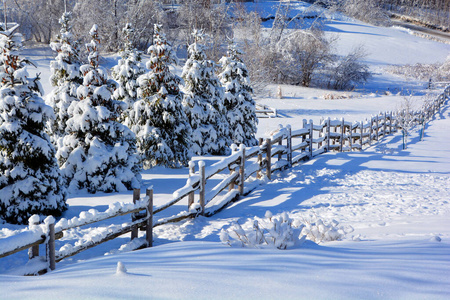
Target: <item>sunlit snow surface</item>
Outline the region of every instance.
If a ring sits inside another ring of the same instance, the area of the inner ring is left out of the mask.
[[[407,150],[402,150],[401,135],[391,136],[362,152],[324,154],[299,166],[275,175],[272,181],[259,187],[249,195],[213,217],[201,217],[177,224],[164,225],[154,229],[154,248],[118,254],[120,246],[129,242],[129,236],[118,238],[58,263],[54,272],[38,277],[13,276],[30,269],[26,251],[0,260],[0,299],[228,299],[448,299],[450,292],[450,113],[448,106],[427,125],[424,141],[419,141],[418,127],[412,132]],[[260,119],[258,134],[261,138],[281,124],[290,124],[294,130],[301,128],[303,118],[318,123],[322,117],[343,118],[348,121],[361,121],[379,112],[399,109],[404,97],[399,92],[416,94],[414,101],[419,108],[426,95],[425,84],[381,73],[385,65],[391,64],[443,62],[450,51],[450,45],[418,38],[398,29],[374,27],[344,18],[338,18],[324,28],[339,37],[338,51],[344,54],[354,45],[365,44],[369,54],[367,61],[375,75],[367,84],[350,93],[282,86],[284,99],[276,99],[276,86],[269,87],[267,95],[258,97],[257,102],[277,108],[280,118]],[[311,242],[286,250],[232,248],[219,242],[219,231],[230,227],[233,222],[243,223],[255,217],[263,218],[268,209],[275,215],[286,211],[290,217],[310,221],[319,218],[328,222],[334,219],[348,231],[341,241],[325,242],[318,245]],[[172,199],[172,193],[186,184],[188,168],[175,170],[157,167],[143,173],[143,190],[152,184],[155,194],[155,207]],[[132,192],[92,195],[82,192],[69,197],[70,208],[62,217],[70,219],[92,208],[105,212],[110,204],[120,201],[131,202]],[[25,53],[37,63],[45,91],[50,92],[48,65],[52,57],[50,49],[27,49]],[[92,238],[99,232],[82,229],[70,232],[64,241],[56,241],[58,246],[77,237]],[[187,209],[187,199],[156,216],[156,220]],[[0,239],[18,233],[23,227],[2,224],[0,228]],[[324,94],[351,95],[350,99],[324,100]],[[208,156],[205,160],[207,167],[219,159]],[[130,222],[129,216],[119,217],[116,223]],[[109,57],[106,62],[110,68],[118,57]],[[271,11],[266,3],[259,3],[258,7]],[[210,185],[217,183],[218,179],[212,178]],[[110,220],[100,224],[107,227]]]

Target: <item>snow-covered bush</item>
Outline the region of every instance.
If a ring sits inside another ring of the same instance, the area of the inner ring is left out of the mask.
[[[46,98],[46,103],[52,107],[57,118],[48,120],[47,129],[53,143],[57,150],[61,145],[62,139],[66,133],[65,131],[67,122],[69,116],[67,111],[71,103],[78,100],[76,92],[78,87],[82,84],[82,75],[80,71],[81,62],[79,56],[78,42],[73,37],[70,23],[71,19],[71,13],[65,12],[59,21],[61,25],[60,33],[57,37],[56,41],[51,43],[50,46],[57,54],[54,61],[50,63],[51,72],[52,74],[50,78],[51,83],[54,88]]]
[[[331,45],[333,40],[326,37],[323,31],[316,28],[310,30],[297,30],[287,35],[283,36],[281,40],[277,43],[277,50],[282,57],[279,77],[282,82],[301,85],[308,87],[311,83],[315,75],[317,70],[330,60],[331,56]]]
[[[227,112],[226,116],[230,125],[231,140],[237,145],[242,144],[248,146],[253,146],[257,144],[255,136],[257,130],[256,126],[258,122],[255,111],[255,102],[251,96],[252,90],[250,84],[248,71],[245,65],[239,56],[241,54],[234,43],[230,43],[227,55],[220,60],[221,68],[221,72],[218,76],[224,88],[225,93],[224,102]]]
[[[42,89],[38,77],[30,78],[25,66],[32,64],[26,59],[21,58],[17,53],[22,47],[22,34],[14,33],[18,25],[11,28],[0,32],[0,177],[0,218],[9,223],[22,224],[26,223],[29,217],[35,214],[59,216],[66,208],[66,190],[64,186],[55,156],[55,150],[48,136],[45,132],[45,124],[47,120],[54,117],[52,108],[45,103],[38,93],[42,94]]]
[[[361,61],[365,56],[364,49],[361,47],[359,47],[354,49],[347,55],[335,61],[332,66],[328,85],[331,88],[338,90],[344,90],[353,88],[357,84],[367,81],[370,76],[369,67]]]
[[[271,212],[267,211],[264,219],[255,217],[253,220],[249,220],[241,226],[240,224],[235,223],[226,230],[222,229],[219,235],[221,242],[225,243],[231,246],[248,247],[274,247],[280,249],[286,249],[295,245],[300,245],[305,241],[305,236],[301,234],[304,225],[297,220],[291,219],[286,212],[274,217]]]
[[[67,134],[63,140],[63,146],[57,151],[57,157],[62,167],[62,172],[70,190],[74,190],[86,188],[88,192],[93,193],[100,191],[108,192],[121,191],[139,187],[140,176],[136,151],[135,136],[129,128],[116,121],[125,103],[111,99],[112,87],[116,85],[115,81],[108,80],[106,70],[99,66],[99,41],[97,25],[93,25],[90,33],[93,40],[85,46],[89,52],[89,63],[80,67],[83,75],[83,84],[77,89],[78,101],[73,101],[68,110],[69,117],[66,130]]]
[[[335,220],[327,223],[320,219],[316,219],[315,221],[308,221],[304,220],[304,226],[301,233],[307,236],[306,238],[318,244],[322,242],[333,241],[340,240],[345,234],[343,227],[339,227],[339,223]]]
[[[412,95],[407,96],[403,96],[403,100],[397,112],[397,116],[396,116],[398,124],[402,131],[403,139],[403,149],[407,148],[408,137],[410,133],[411,128],[415,125],[415,110],[414,105],[415,107],[414,101]]]
[[[390,26],[391,22],[389,17],[385,11],[378,6],[376,0],[347,0],[342,2],[342,8],[343,12],[352,17],[360,20],[365,22],[380,26]]]
[[[114,66],[111,73],[112,77],[119,85],[113,94],[113,99],[125,102],[127,105],[127,109],[121,114],[120,119],[123,124],[131,128],[130,116],[129,116],[134,104],[138,100],[137,91],[138,87],[137,80],[138,77],[146,72],[145,66],[142,62],[142,53],[133,46],[133,38],[135,30],[130,23],[127,23],[122,31],[125,39],[123,49],[120,53],[121,58],[118,62],[118,65]]]
[[[232,143],[230,136],[230,126],[225,116],[227,113],[224,103],[224,96],[223,89],[218,78],[215,74],[215,66],[214,62],[206,59],[206,55],[204,50],[205,46],[200,43],[204,38],[204,34],[200,31],[194,30],[193,35],[196,41],[188,47],[189,57],[183,69],[182,74],[184,81],[184,96],[183,103],[193,131],[192,136],[192,141],[193,145],[192,150],[196,155],[213,154],[225,154],[228,150]]]
[[[186,166],[191,156],[191,138],[192,130],[182,104],[183,96],[179,88],[181,78],[170,71],[169,66],[177,61],[176,56],[161,30],[161,25],[154,25],[154,43],[148,50],[150,57],[146,67],[151,71],[137,78],[138,96],[142,99],[135,103],[129,113],[131,129],[136,134],[138,149],[144,168],[149,168],[156,165],[163,165],[169,167],[177,167]]]
[[[450,55],[443,64],[436,63],[434,64],[427,64],[417,63],[413,65],[405,64],[407,65],[394,65],[387,67],[387,71],[393,74],[406,77],[420,80],[425,81],[429,81],[431,78],[431,83],[436,82],[446,82],[450,81]]]
[[[206,36],[209,47],[205,49],[207,56],[214,60],[218,60],[226,50],[226,37],[234,35],[231,29],[231,16],[230,11],[231,5],[227,4],[226,1],[185,0],[179,2],[180,6],[177,12],[177,16],[176,21],[180,39],[182,44],[191,44],[195,41],[195,37],[191,34],[194,29],[202,28],[207,35]]]

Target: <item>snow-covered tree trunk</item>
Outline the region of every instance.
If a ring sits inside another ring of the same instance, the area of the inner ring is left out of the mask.
[[[47,106],[38,93],[42,93],[39,77],[30,78],[25,68],[29,61],[18,56],[16,52],[22,48],[22,35],[13,32],[18,28],[18,24],[10,29],[0,32],[0,173],[0,218],[9,223],[26,224],[29,217],[35,214],[59,216],[67,207],[66,202],[66,192],[57,163],[55,156],[55,150],[48,136],[45,132],[45,124],[47,120],[54,117],[51,107]]]
[[[183,69],[182,76],[185,82],[184,91],[185,95],[183,100],[189,120],[193,130],[192,139],[193,145],[192,149],[194,153],[199,155],[210,154],[225,154],[228,150],[232,143],[230,136],[230,126],[226,117],[227,112],[224,103],[224,96],[222,87],[219,80],[215,74],[215,66],[214,62],[206,59],[203,45],[199,43],[203,39],[203,35],[201,31],[194,30],[193,34],[195,38],[195,42],[188,47],[189,57]]]
[[[226,116],[230,125],[230,132],[233,143],[238,144],[243,144],[247,146],[253,146],[257,144],[255,136],[257,129],[258,120],[256,116],[255,107],[255,103],[251,95],[252,89],[250,85],[248,72],[246,66],[239,57],[240,53],[233,43],[229,48],[227,56],[222,57],[220,61],[222,72],[218,75],[225,91],[224,104],[227,111]]]
[[[93,40],[85,46],[89,52],[89,64],[81,66],[81,71],[84,76],[83,83],[77,90],[79,101],[72,102],[68,110],[70,118],[67,122],[67,134],[63,141],[63,146],[58,150],[57,157],[62,167],[62,171],[70,190],[74,190],[86,188],[88,192],[93,193],[98,191],[109,192],[121,191],[138,187],[140,179],[138,160],[136,154],[135,136],[126,126],[116,121],[125,103],[111,99],[112,89],[118,84],[111,80],[107,80],[107,73],[105,69],[99,66],[99,42],[97,25],[93,25],[90,33]]]
[[[138,149],[145,169],[157,165],[163,165],[169,167],[179,167],[188,165],[191,155],[191,138],[192,130],[182,104],[183,96],[179,88],[181,78],[173,74],[169,69],[170,64],[176,63],[177,59],[170,45],[161,31],[161,25],[154,25],[154,43],[148,50],[150,57],[146,67],[151,71],[138,78],[138,96],[142,99],[135,103],[130,112],[131,130],[136,133]]]

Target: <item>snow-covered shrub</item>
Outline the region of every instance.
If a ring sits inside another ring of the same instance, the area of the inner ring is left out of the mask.
[[[332,222],[327,223],[320,219],[316,219],[315,221],[308,221],[304,220],[304,226],[301,233],[307,236],[306,238],[318,244],[322,242],[333,241],[340,240],[345,234],[344,228],[339,227],[339,223],[335,220],[330,221]]]
[[[309,30],[297,30],[287,35],[283,36],[277,44],[277,50],[283,58],[278,62],[281,64],[279,78],[282,82],[301,85],[308,87],[311,83],[318,69],[324,66],[325,63],[330,60],[331,56],[330,48],[333,40],[326,37],[323,31],[317,28]]]
[[[227,36],[232,36],[231,21],[232,21],[230,11],[231,5],[227,4],[226,1],[185,0],[183,1],[179,1],[180,5],[176,15],[177,28],[179,32],[180,42],[184,44],[192,44],[195,40],[191,33],[196,28],[202,28],[207,35],[206,37],[209,47],[205,49],[207,56],[214,60],[218,60],[226,50],[226,45],[225,41]]]
[[[80,71],[80,63],[78,43],[73,37],[70,23],[71,19],[71,13],[65,12],[59,21],[61,25],[60,33],[57,37],[56,41],[51,43],[50,46],[57,54],[54,61],[50,63],[51,72],[52,74],[50,78],[51,83],[54,88],[46,98],[46,103],[52,107],[57,118],[48,120],[47,130],[56,149],[61,147],[62,139],[66,133],[66,125],[69,118],[68,109],[71,103],[78,100],[76,92],[78,87],[82,84],[82,75]]]
[[[286,212],[274,217],[271,212],[267,211],[264,219],[255,217],[253,220],[249,220],[241,226],[240,224],[235,223],[226,230],[222,229],[219,235],[221,242],[225,243],[231,246],[248,247],[262,247],[266,246],[273,247],[280,249],[286,249],[295,245],[300,245],[305,241],[305,236],[301,234],[304,225],[297,220],[291,219]]]
[[[251,96],[252,90],[250,85],[248,72],[245,65],[238,55],[242,55],[234,43],[230,43],[227,56],[222,57],[220,61],[222,71],[218,76],[225,90],[224,104],[227,111],[227,117],[230,128],[232,142],[238,145],[243,144],[247,146],[253,146],[257,144],[255,136],[257,129],[258,120],[256,114],[255,102]]]
[[[366,55],[362,46],[354,49],[348,54],[342,58],[338,59],[332,64],[329,82],[328,85],[331,88],[338,90],[345,90],[353,88],[357,84],[367,81],[370,76],[369,67],[361,61]]]
[[[349,16],[368,23],[380,26],[390,26],[391,22],[389,17],[385,11],[378,6],[376,0],[347,0],[342,2],[342,8],[343,12]]]
[[[414,105],[415,107],[414,101],[412,95],[407,96],[403,96],[403,100],[397,112],[397,116],[396,116],[398,124],[402,131],[403,137],[403,149],[407,148],[408,137],[410,133],[411,128],[415,125],[415,110]]]
[[[196,41],[188,47],[189,57],[183,69],[182,74],[184,81],[184,97],[183,102],[192,130],[192,141],[193,145],[192,150],[196,155],[213,154],[225,154],[232,143],[230,136],[230,126],[226,117],[227,112],[224,103],[224,96],[223,89],[218,78],[215,74],[215,65],[213,61],[206,59],[205,46],[200,43],[204,38],[202,31],[194,30],[193,35]]]
[[[112,87],[116,85],[115,81],[108,80],[106,70],[99,66],[99,42],[97,25],[93,25],[90,33],[93,40],[85,46],[89,52],[89,64],[81,65],[81,71],[84,77],[83,84],[77,89],[78,101],[73,101],[68,110],[69,117],[66,130],[67,134],[63,140],[63,146],[57,151],[57,157],[62,167],[62,172],[70,190],[74,190],[86,188],[88,192],[93,193],[100,191],[108,192],[121,191],[139,187],[140,176],[136,151],[135,136],[130,129],[116,121],[125,103],[111,99]]]
[[[436,82],[446,82],[450,81],[450,55],[443,64],[436,63],[434,64],[427,64],[417,63],[413,65],[405,64],[407,65],[394,65],[387,67],[387,71],[393,74],[406,77],[420,80],[425,81],[429,81],[431,78],[431,83]]]
[[[18,26],[16,25],[10,29],[0,32],[0,173],[0,218],[10,223],[23,224],[34,214],[59,216],[67,207],[66,202],[66,190],[64,186],[55,156],[55,150],[48,136],[45,132],[45,125],[48,119],[54,118],[52,108],[45,103],[38,93],[42,94],[42,88],[38,77],[30,78],[25,66],[31,64],[28,60],[20,57],[17,53],[22,47],[22,34],[14,33]]]
[[[122,112],[120,119],[123,124],[131,128],[131,124],[129,116],[134,104],[138,100],[137,91],[138,87],[137,80],[138,77],[146,72],[145,66],[142,62],[142,53],[133,46],[133,38],[135,30],[130,23],[127,23],[122,31],[125,39],[123,49],[120,53],[121,59],[119,59],[118,64],[112,68],[111,72],[112,78],[119,84],[113,94],[113,99],[125,102],[127,105],[127,109]]]
[[[169,66],[177,61],[175,54],[161,30],[161,25],[154,25],[154,43],[148,50],[150,57],[146,67],[151,71],[140,76],[137,81],[138,87],[138,95],[141,99],[135,102],[129,113],[131,129],[136,134],[138,149],[144,168],[149,168],[156,165],[162,165],[174,168],[188,165],[191,155],[191,139],[192,129],[182,104],[183,96],[179,88],[181,78],[170,71]]]

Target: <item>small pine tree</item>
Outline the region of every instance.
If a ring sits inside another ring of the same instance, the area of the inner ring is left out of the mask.
[[[256,116],[255,107],[255,103],[251,95],[252,91],[250,84],[248,71],[245,65],[239,57],[242,53],[239,52],[234,43],[231,42],[226,56],[222,57],[220,61],[222,71],[218,76],[225,90],[225,100],[224,102],[227,112],[226,116],[230,125],[231,131],[231,138],[235,144],[243,144],[247,146],[253,146],[257,144],[255,136],[257,129],[258,120]]]
[[[58,54],[50,64],[52,74],[50,78],[51,84],[55,87],[46,99],[46,103],[52,107],[57,118],[48,121],[47,129],[53,143],[57,150],[61,145],[65,133],[66,126],[69,116],[67,111],[71,103],[78,100],[76,92],[78,87],[82,84],[82,75],[80,71],[79,45],[72,35],[70,21],[71,23],[71,13],[65,12],[60,19],[61,29],[56,41],[50,44],[50,48]]]
[[[38,77],[30,79],[25,68],[31,63],[17,55],[17,51],[22,47],[22,35],[14,32],[18,28],[18,24],[10,29],[0,31],[0,176],[0,218],[7,222],[17,224],[26,224],[29,217],[34,214],[60,216],[63,211],[67,209],[66,201],[66,193],[55,156],[55,150],[45,130],[46,121],[55,116],[50,108],[38,94],[43,92]]]
[[[112,70],[112,77],[118,83],[118,87],[113,94],[113,98],[117,100],[124,101],[128,106],[126,110],[124,110],[120,118],[123,124],[131,128],[132,124],[129,116],[135,102],[138,100],[137,95],[137,90],[138,86],[137,81],[138,77],[146,72],[144,64],[142,62],[142,53],[135,48],[132,41],[134,32],[134,29],[130,23],[127,23],[122,31],[125,38],[124,47],[120,54],[121,58],[118,62],[118,65],[114,66]]]
[[[193,34],[195,41],[188,48],[189,57],[182,71],[182,77],[185,83],[184,90],[185,95],[184,100],[184,105],[193,130],[192,139],[194,153],[199,155],[210,154],[225,154],[228,150],[232,143],[229,131],[230,131],[229,124],[226,118],[226,109],[223,102],[224,98],[223,89],[218,78],[215,74],[215,65],[213,61],[207,60],[204,49],[204,45],[200,44],[204,37],[201,31],[194,30]]]
[[[182,105],[183,96],[178,87],[182,79],[169,71],[170,64],[176,63],[177,59],[170,45],[161,31],[161,25],[154,24],[154,44],[147,49],[150,56],[147,67],[150,71],[138,78],[139,89],[138,94],[141,99],[135,103],[130,114],[133,125],[132,130],[136,133],[138,147],[142,160],[145,169],[156,165],[162,165],[174,168],[188,165],[191,156],[190,152],[191,142],[190,138],[192,130]]]
[[[70,117],[67,123],[67,134],[64,138],[62,148],[58,150],[57,156],[62,167],[62,171],[70,190],[74,190],[86,188],[88,192],[93,193],[98,191],[109,192],[121,191],[138,187],[140,179],[134,134],[125,126],[117,121],[123,103],[111,99],[112,91],[115,82],[108,80],[106,70],[99,66],[99,41],[97,29],[97,25],[94,25],[90,32],[92,39],[86,46],[89,53],[89,64],[81,65],[81,71],[84,76],[83,85],[78,88],[77,93],[79,100],[72,103],[67,111]]]

